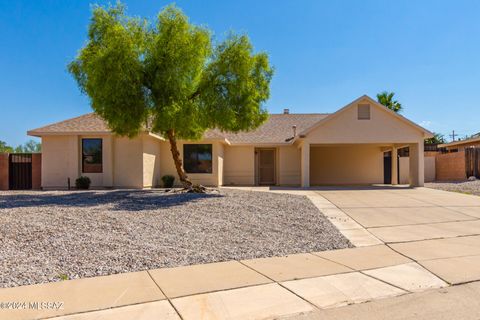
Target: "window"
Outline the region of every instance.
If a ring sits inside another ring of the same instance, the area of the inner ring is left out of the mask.
[[[82,139],[82,173],[102,173],[103,170],[102,165],[102,139]]]
[[[358,107],[358,120],[370,120],[370,105],[368,104],[359,104]]]
[[[184,150],[184,168],[187,173],[212,173],[212,144],[185,144],[183,148]]]

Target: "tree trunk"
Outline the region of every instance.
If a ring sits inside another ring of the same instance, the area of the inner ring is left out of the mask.
[[[180,158],[180,154],[178,150],[176,140],[175,133],[173,129],[167,131],[167,136],[170,143],[170,148],[176,169],[181,182],[186,189],[191,189],[193,185],[191,181],[188,178],[182,166],[182,161]]]

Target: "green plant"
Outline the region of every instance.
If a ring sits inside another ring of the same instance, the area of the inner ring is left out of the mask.
[[[93,110],[106,121],[111,130],[116,134],[132,137],[145,130],[146,122],[149,130],[161,134],[169,141],[171,153],[179,179],[186,188],[191,188],[193,184],[185,174],[176,140],[199,140],[209,128],[230,132],[248,131],[257,128],[267,120],[268,113],[264,106],[270,95],[270,83],[273,73],[266,53],[255,53],[248,37],[231,33],[223,41],[215,41],[212,32],[205,27],[192,24],[184,13],[173,5],[168,6],[159,13],[157,20],[152,23],[140,18],[127,16],[123,5],[118,2],[116,6],[104,7],[94,6],[86,44],[68,68],[83,93],[89,96]]]
[[[69,279],[68,275],[64,274],[60,274],[59,276],[60,280],[64,281]]]
[[[175,177],[171,175],[163,175],[161,179],[165,188],[172,188],[174,184]]]
[[[6,142],[0,140],[0,153],[13,153],[14,149],[10,146],[8,146]]]
[[[433,133],[433,137],[431,138],[425,139],[425,143],[430,144],[441,144],[446,143],[445,137],[442,134],[438,133]]]
[[[15,152],[18,153],[36,153],[41,152],[41,143],[37,142],[33,140],[30,140],[25,143],[25,144],[17,146],[15,149]]]
[[[90,178],[85,176],[81,176],[75,180],[75,185],[77,189],[82,189],[84,190],[89,189],[91,182]]]
[[[378,94],[377,95],[377,101],[386,107],[395,112],[401,112],[403,109],[401,103],[396,100],[393,99],[395,93],[391,92],[384,91]]]

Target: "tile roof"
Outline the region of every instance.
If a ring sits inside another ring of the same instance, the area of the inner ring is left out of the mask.
[[[328,114],[271,114],[268,120],[261,126],[255,130],[244,132],[235,133],[223,132],[217,129],[209,130],[205,133],[204,138],[209,139],[221,139],[226,138],[231,144],[270,144],[289,143],[285,140],[293,136],[293,127],[295,124],[297,134],[307,129],[312,126],[320,120],[328,116]],[[110,132],[110,131],[105,121],[100,117],[94,113],[90,113],[78,117],[66,120],[28,131],[29,135],[61,134]]]

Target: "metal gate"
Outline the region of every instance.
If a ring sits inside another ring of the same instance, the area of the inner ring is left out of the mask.
[[[465,160],[466,176],[467,178],[473,176],[477,177],[475,178],[480,178],[480,148],[465,148]]]
[[[32,189],[32,154],[9,154],[9,190],[19,190]]]

